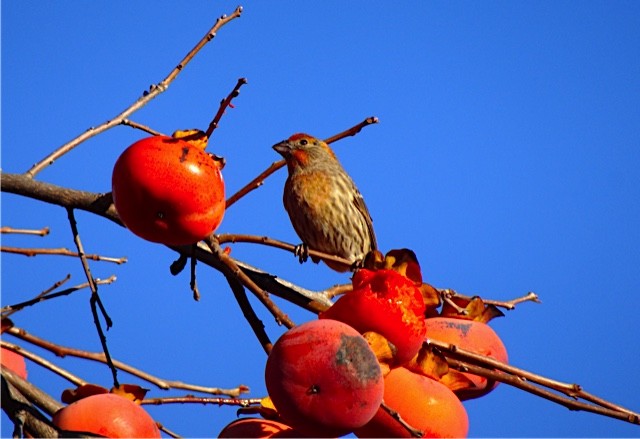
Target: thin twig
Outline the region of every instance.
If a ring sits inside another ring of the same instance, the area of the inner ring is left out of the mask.
[[[25,229],[15,228],[7,226],[2,226],[4,227],[0,227],[0,234],[20,234],[33,235],[44,236],[48,235],[50,231],[49,227],[45,227],[41,229]]]
[[[248,407],[254,405],[259,405],[263,401],[259,398],[240,399],[238,398],[222,398],[200,397],[189,395],[181,397],[170,397],[146,398],[141,401],[141,404],[146,405],[180,404],[190,403],[203,404],[203,405],[210,404],[221,406],[225,405],[230,406]]]
[[[538,295],[533,292],[529,292],[525,295],[511,300],[506,301],[494,300],[482,298],[483,304],[492,305],[504,308],[508,310],[513,310],[518,304],[529,301],[536,303],[541,303]],[[450,305],[454,306],[454,308],[458,308],[456,304],[451,301],[455,296],[466,300],[471,300],[475,296],[464,295],[459,293],[452,289],[437,289],[443,298],[443,300],[447,300]]]
[[[253,282],[238,266],[221,248],[215,236],[211,233],[204,241],[210,249],[213,254],[224,264],[224,273],[235,277],[256,296],[271,313],[279,324],[284,324],[287,328],[291,328],[295,325],[288,316],[281,311],[269,297],[268,293]]]
[[[145,132],[150,134],[154,136],[166,136],[166,135],[151,128],[145,125],[140,124],[125,118],[121,120],[120,124],[134,128]]]
[[[216,236],[220,244],[227,243],[252,243],[261,244],[289,251],[295,254],[296,249],[295,245],[263,236],[240,234],[221,234]],[[353,261],[333,255],[325,253],[309,248],[307,253],[311,256],[316,256],[322,259],[343,264],[348,267],[353,266]]]
[[[73,209],[67,207],[68,218],[74,240],[84,272],[88,281],[91,292],[90,305],[94,321],[105,356],[107,364],[112,374],[114,387],[119,387],[119,383],[117,377],[117,370],[113,364],[107,343],[106,336],[103,331],[97,311],[96,304],[99,307],[105,320],[107,330],[112,326],[112,322],[100,298],[97,285],[91,273],[88,262],[86,258],[80,238]]]
[[[247,297],[245,289],[238,279],[226,273],[225,277],[244,316],[267,355],[270,354],[273,345],[265,330],[264,324],[258,317],[250,303]]]
[[[380,121],[377,117],[373,116],[367,118],[358,124],[342,132],[328,138],[324,140],[328,144],[334,143],[334,142],[350,136],[354,136],[357,134],[365,127],[372,124],[376,124]]]
[[[87,382],[74,374],[35,354],[15,344],[0,340],[0,345],[4,348],[12,351],[48,369],[77,386],[88,384]]]
[[[210,387],[191,384],[178,381],[166,380],[155,376],[113,358],[113,365],[122,371],[135,376],[152,384],[163,390],[176,389],[219,395],[227,395],[231,397],[236,397],[250,390],[244,384],[232,389],[226,389],[215,387]],[[49,351],[60,357],[70,356],[98,362],[102,363],[106,363],[106,358],[103,352],[91,352],[59,345],[31,334],[21,328],[13,327],[6,330],[4,334],[10,334],[24,341]]]
[[[183,437],[174,432],[170,430],[165,426],[159,422],[157,421],[156,420],[156,425],[160,431],[161,431],[173,438],[180,438]]]
[[[58,292],[48,293],[44,295],[41,294],[34,298],[29,300],[12,305],[9,305],[2,308],[2,317],[5,318],[17,311],[29,306],[48,300],[63,296],[66,296],[76,291],[89,287],[89,283],[87,282]],[[116,279],[116,275],[112,275],[108,278],[103,280],[97,278],[94,280],[97,285],[104,285],[113,283]]]
[[[2,191],[15,194],[59,206],[87,211],[107,219],[118,225],[123,226],[112,203],[111,193],[101,194],[71,189],[32,179],[20,174],[3,173],[0,169],[0,183]],[[243,272],[264,289],[294,304],[314,312],[320,312],[331,306],[331,302],[321,293],[312,292],[241,261],[234,260]],[[223,264],[204,243],[199,243],[197,253],[197,260],[219,271],[223,270]],[[191,246],[171,246],[170,248],[188,258],[192,253]]]
[[[265,179],[286,165],[284,160],[280,160],[275,162],[274,162],[266,169],[237,192],[227,199],[226,204],[226,208],[228,208],[240,199],[252,191],[258,188],[263,184]],[[378,119],[375,117],[370,117],[348,129],[325,140],[325,142],[329,144],[348,136],[352,136],[358,133],[366,126],[373,124],[378,123]]]
[[[2,408],[12,421],[24,427],[24,431],[33,437],[49,437],[53,438],[59,436],[56,428],[52,425],[51,420],[46,418],[42,413],[33,407],[32,403],[39,407],[50,415],[63,406],[47,394],[32,384],[26,381],[9,369],[2,366],[1,371]]]
[[[415,428],[406,422],[397,411],[394,410],[390,407],[383,401],[380,405],[380,407],[404,428],[408,432],[414,437],[418,437],[419,438],[423,436],[424,432],[420,430]]]
[[[54,255],[78,257],[78,253],[65,248],[24,248],[1,246],[0,251],[7,253],[18,254],[29,257],[33,257],[37,255]],[[127,257],[122,257],[118,258],[102,256],[93,254],[89,254],[84,256],[90,260],[96,261],[111,262],[119,265],[127,262]]]
[[[205,134],[209,139],[216,128],[217,128],[222,116],[224,113],[227,107],[233,107],[232,100],[239,95],[240,88],[245,84],[247,84],[246,78],[239,78],[233,90],[229,94],[229,95],[220,102],[220,105],[216,115],[209,125],[205,133]]]
[[[430,339],[428,343],[442,351],[451,367],[511,385],[562,405],[572,410],[583,410],[626,421],[635,424],[640,424],[640,414],[634,412],[621,406],[612,403],[586,392],[577,384],[570,384],[547,378],[489,357],[460,348],[454,345]],[[543,386],[566,395],[565,397],[543,389],[537,386]],[[577,400],[579,398],[593,403],[589,404]]]
[[[197,259],[195,256],[196,249],[196,245],[192,245],[192,254],[190,258],[189,257],[190,263],[190,287],[193,293],[194,300],[199,301],[200,299],[200,293],[197,285],[196,274]]]
[[[331,299],[339,295],[345,294],[353,289],[353,285],[349,283],[350,284],[346,284],[336,285],[330,288],[329,288],[323,292],[328,299]]]
[[[145,91],[141,97],[119,114],[98,126],[90,128],[80,135],[63,145],[35,164],[24,174],[31,179],[37,174],[56,160],[70,151],[85,141],[103,132],[120,124],[132,114],[143,107],[154,98],[166,90],[170,84],[203,47],[216,36],[217,31],[226,24],[241,15],[242,11],[242,7],[238,7],[231,15],[220,17],[214,25],[196,45],[176,66],[169,74],[166,78],[159,83],[151,86],[149,91]]]

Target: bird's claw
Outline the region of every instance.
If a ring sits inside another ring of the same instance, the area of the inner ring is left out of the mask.
[[[294,247],[294,255],[299,258],[298,259],[301,264],[307,261],[309,257],[309,250],[308,246],[304,243],[302,243]]]

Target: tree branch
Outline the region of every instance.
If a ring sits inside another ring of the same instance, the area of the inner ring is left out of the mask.
[[[242,7],[238,7],[231,15],[220,17],[208,32],[169,74],[166,78],[159,83],[151,86],[149,91],[145,91],[141,97],[118,115],[98,126],[90,128],[80,135],[60,147],[31,167],[25,174],[28,178],[32,178],[46,167],[50,165],[56,160],[76,147],[85,141],[109,129],[121,124],[132,114],[143,107],[154,98],[166,90],[170,84],[203,47],[216,36],[217,31],[226,24],[241,15],[242,11]]]

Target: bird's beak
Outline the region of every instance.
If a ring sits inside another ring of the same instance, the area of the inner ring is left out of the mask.
[[[284,157],[286,157],[291,151],[291,146],[287,140],[281,142],[276,144],[272,147],[273,149]]]

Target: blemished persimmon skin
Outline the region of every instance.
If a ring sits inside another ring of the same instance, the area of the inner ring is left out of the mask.
[[[108,393],[103,393],[90,396],[79,400],[61,409],[53,415],[53,424],[63,430],[92,433],[111,438],[161,438],[160,432],[151,416],[139,405],[124,397]]]
[[[425,311],[425,305],[421,294],[415,283],[396,271],[387,269],[373,271],[362,269],[356,272],[353,277],[353,290],[340,297],[336,303],[320,315],[321,319],[326,318],[338,320],[350,325],[362,333],[372,331],[382,335],[395,346],[395,362],[400,365],[405,363],[415,356],[423,343],[425,335],[424,315]]]
[[[234,421],[224,427],[222,431],[218,434],[217,438],[297,438],[302,436],[297,432],[289,426],[277,421],[258,418],[242,418]]]
[[[219,168],[211,156],[203,150],[180,139],[164,136],[154,136],[139,140],[127,148],[121,155],[114,166],[112,177],[112,191],[114,204],[121,220],[129,230],[138,236],[149,241],[171,245],[186,245],[195,243],[212,233],[221,223],[225,210],[225,197],[224,182]]]
[[[0,355],[1,364],[5,367],[9,369],[22,378],[26,380],[27,378],[27,374],[26,363],[24,357],[6,348],[2,348]]]
[[[467,436],[469,424],[467,413],[461,402],[451,390],[439,382],[427,377],[414,373],[403,367],[398,367],[390,371],[385,378],[384,402],[392,409],[398,412],[404,421],[423,432],[423,437],[432,438],[462,438]],[[373,419],[363,427],[354,432],[360,438],[377,437],[411,437],[410,433],[384,410],[380,408]]]
[[[284,421],[303,434],[314,437],[337,437],[348,433],[368,422],[376,412],[382,399],[384,388],[383,376],[375,355],[363,337],[353,328],[341,322],[329,319],[324,319],[304,323],[287,331],[274,345],[266,364],[265,375],[267,390],[274,405]]]
[[[428,338],[456,345],[460,348],[493,358],[505,363],[509,362],[507,351],[502,341],[495,331],[488,325],[482,322],[446,317],[435,317],[425,319]],[[498,386],[498,381],[487,382],[486,378],[468,373],[463,373],[476,387],[471,389],[456,389],[456,392],[461,399],[470,399],[484,395]]]

